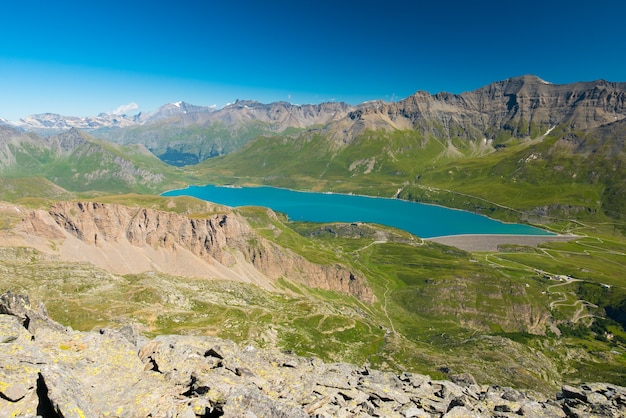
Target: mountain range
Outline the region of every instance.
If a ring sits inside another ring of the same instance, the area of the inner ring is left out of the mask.
[[[418,92],[403,100],[391,103],[379,101],[367,102],[356,106],[334,102],[315,105],[296,105],[284,102],[265,104],[253,101],[237,101],[220,109],[181,102],[166,104],[151,114],[123,115],[103,114],[93,117],[78,118],[46,113],[26,117],[11,125],[27,131],[49,134],[72,128],[85,130],[94,136],[121,144],[143,144],[168,163],[178,165],[195,164],[207,158],[232,152],[258,136],[288,133],[305,129],[319,130],[339,142],[349,142],[367,130],[413,130],[447,140],[457,138],[476,142],[484,140],[496,145],[510,138],[533,138],[546,133],[560,125],[575,129],[590,129],[626,118],[626,83],[609,82],[602,80],[563,85],[550,84],[535,76],[522,76],[494,83],[474,91],[459,94]]]
[[[267,104],[239,100],[221,109],[179,102],[165,105],[153,113],[130,116],[105,114],[92,118],[65,117],[51,114],[33,115],[13,124],[0,125],[0,171],[7,177],[41,176],[68,190],[97,190],[156,191],[191,182],[198,176],[218,182],[248,181],[290,187],[322,187],[339,191],[398,196],[479,211],[500,212],[503,206],[523,207],[527,218],[585,212],[611,214],[611,218],[620,218],[626,207],[623,135],[626,116],[626,83],[595,81],[555,86],[535,76],[523,76],[496,82],[474,91],[459,94],[419,92],[396,103],[373,101],[354,106],[343,103],[297,105],[281,102]],[[465,199],[461,202],[450,193],[433,192],[432,187],[459,192],[474,190],[474,197],[489,198],[486,188],[499,191],[501,205],[484,209],[483,203]],[[546,187],[540,181],[547,174],[558,193],[529,194],[529,187]],[[194,166],[193,170],[174,170],[175,166]],[[430,192],[421,185],[426,180],[431,187]]]
[[[318,105],[295,105],[285,102],[277,102],[266,105],[252,100],[238,100],[234,103],[229,104],[219,110],[214,107],[198,106],[183,102],[168,103],[162,106],[154,112],[146,114],[140,113],[133,115],[104,113],[91,117],[64,116],[59,114],[47,113],[30,115],[15,122],[4,121],[4,123],[24,130],[50,134],[63,130],[74,128],[90,131],[109,128],[125,128],[150,124],[165,120],[175,120],[185,126],[221,122],[228,126],[254,121],[272,124],[272,129],[279,132],[283,131],[289,127],[303,128],[316,124],[326,124],[336,115],[340,117],[345,116],[349,110],[356,108],[343,103],[325,103]]]

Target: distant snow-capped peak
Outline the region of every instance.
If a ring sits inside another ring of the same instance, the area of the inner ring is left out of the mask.
[[[97,116],[78,117],[74,116],[66,116],[54,113],[43,113],[41,114],[35,114],[24,117],[17,121],[9,122],[10,125],[29,131],[38,131],[42,132],[49,131],[59,131],[74,128],[88,130],[109,127],[128,127],[136,124],[132,116],[130,117],[120,114],[102,113]]]

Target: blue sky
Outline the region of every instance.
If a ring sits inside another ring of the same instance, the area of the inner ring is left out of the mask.
[[[462,93],[502,79],[530,73],[557,84],[593,80],[626,81],[626,2],[599,0],[593,2],[534,0],[522,2],[485,1],[333,0],[266,1],[186,0],[151,1],[135,0],[98,2],[61,0],[55,2],[35,0],[3,3],[0,14],[0,117],[11,120],[35,113],[49,112],[80,116],[109,112],[125,106],[129,113],[154,110],[164,103],[182,100],[195,104],[222,106],[237,99],[252,99],[267,102],[282,100],[300,104],[336,100],[354,104],[373,99],[398,100],[419,91]]]

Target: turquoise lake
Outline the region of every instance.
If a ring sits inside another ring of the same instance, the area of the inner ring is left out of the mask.
[[[375,223],[399,228],[423,238],[428,238],[451,235],[474,234],[510,234],[533,235],[553,235],[552,233],[527,225],[503,223],[484,216],[464,211],[451,209],[439,206],[388,198],[380,198],[352,195],[296,191],[270,187],[228,187],[207,185],[205,186],[193,186],[183,189],[168,191],[162,196],[191,196],[204,200],[233,207],[248,206],[258,206],[267,207],[286,214],[290,220],[320,222],[362,222]]]

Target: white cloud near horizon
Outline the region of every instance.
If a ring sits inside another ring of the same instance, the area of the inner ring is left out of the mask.
[[[132,111],[139,109],[139,105],[134,102],[130,102],[132,103],[125,104],[120,106],[110,113],[118,115],[127,114]]]

